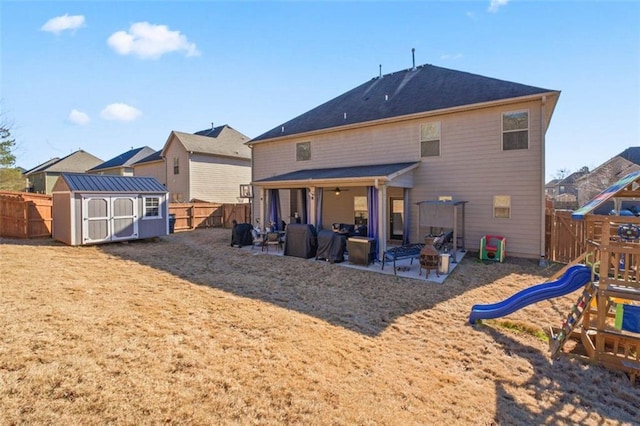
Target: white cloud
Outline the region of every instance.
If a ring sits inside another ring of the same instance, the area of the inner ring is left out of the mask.
[[[170,31],[168,27],[164,25],[154,25],[147,22],[139,22],[131,25],[128,31],[119,31],[111,35],[107,41],[108,45],[118,53],[124,55],[136,55],[144,59],[157,59],[166,53],[177,51],[183,51],[186,56],[196,56],[201,55],[194,43],[190,43],[185,36],[178,31]]]
[[[500,7],[504,6],[510,1],[508,0],[490,0],[490,5],[488,9],[489,12],[496,13]]]
[[[123,121],[132,121],[138,118],[142,115],[141,111],[131,106],[127,105],[123,103],[114,103],[107,106],[101,111],[100,116],[104,119],[108,120]]]
[[[57,35],[66,30],[75,30],[84,26],[85,22],[84,16],[80,15],[68,16],[70,15],[66,14],[65,15],[53,18],[48,21],[41,27],[41,31],[46,31],[51,32]]]
[[[90,122],[90,117],[86,113],[73,109],[70,113],[68,117],[68,120],[72,123],[78,125],[84,125]]]

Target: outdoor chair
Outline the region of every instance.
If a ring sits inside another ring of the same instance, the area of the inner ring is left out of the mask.
[[[279,232],[268,232],[264,240],[263,247],[263,251],[266,247],[267,253],[269,250],[269,246],[273,246],[275,245],[277,250],[279,251],[282,247],[282,242],[281,237]]]
[[[257,246],[264,250],[264,245],[265,239],[264,235],[259,233],[256,229],[252,229],[251,232],[253,240],[252,241],[252,250]]]

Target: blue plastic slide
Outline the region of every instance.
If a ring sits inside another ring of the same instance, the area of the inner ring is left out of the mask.
[[[473,324],[480,319],[490,319],[505,316],[529,305],[545,300],[569,294],[590,282],[591,278],[591,269],[585,265],[580,264],[569,267],[561,277],[554,281],[533,286],[525,289],[498,303],[482,305],[478,304],[473,306],[469,318],[469,322]]]

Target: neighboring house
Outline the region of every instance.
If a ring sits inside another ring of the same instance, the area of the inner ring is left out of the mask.
[[[145,176],[154,177],[162,184],[166,186],[166,168],[164,158],[162,158],[162,150],[158,150],[152,154],[140,160],[133,164],[134,176]]]
[[[562,179],[554,179],[545,185],[545,193],[547,197],[553,201],[555,208],[562,209],[569,209],[573,210],[578,208],[578,191],[577,180],[589,173],[584,171],[579,171],[573,173]]]
[[[67,156],[62,158],[55,158],[41,164],[26,172],[25,175],[29,182],[29,192],[47,194],[51,194],[52,189],[58,178],[63,172],[74,173],[83,173],[103,162],[100,158],[94,156],[82,150],[78,150]]]
[[[423,243],[426,234],[434,230],[419,224],[419,202],[450,198],[466,202],[464,247],[477,252],[481,237],[487,233],[507,237],[507,255],[536,258],[545,254],[545,236],[544,149],[546,132],[560,92],[428,65],[424,65],[375,78],[251,140],[253,162],[254,216],[272,221],[279,207],[278,221],[298,212],[304,222],[326,229],[334,222],[368,222],[368,235],[378,241],[378,258],[385,249],[389,239]]]
[[[231,203],[236,203],[240,194],[240,185],[248,185],[251,180],[251,150],[246,144],[249,138],[227,125],[217,127],[192,134],[175,131],[171,132],[160,155],[165,159],[166,173],[166,186],[170,193],[170,202],[188,202],[192,200],[199,200],[208,202]]]
[[[156,152],[151,148],[145,145],[144,147],[132,149],[94,167],[88,170],[87,173],[94,174],[107,175],[130,176],[134,176],[134,170],[133,165],[140,160],[149,156]]]
[[[578,189],[578,205],[582,206],[602,191],[629,173],[640,170],[640,147],[630,147],[619,154],[613,157],[594,169],[589,173],[576,179],[575,183]]]

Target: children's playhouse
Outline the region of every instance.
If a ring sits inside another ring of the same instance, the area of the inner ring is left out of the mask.
[[[504,316],[533,303],[577,292],[576,300],[562,323],[551,326],[549,330],[551,356],[555,357],[561,354],[583,358],[591,363],[598,363],[607,368],[625,372],[634,384],[640,377],[640,217],[620,213],[627,206],[640,205],[640,171],[628,175],[598,195],[572,214],[573,221],[584,221],[587,245],[585,252],[560,271],[549,281],[523,290],[501,302],[485,305],[473,305],[468,321],[473,324],[478,320]]]

